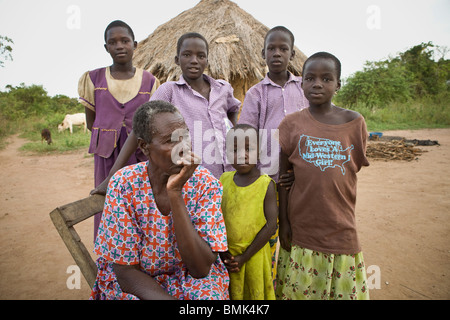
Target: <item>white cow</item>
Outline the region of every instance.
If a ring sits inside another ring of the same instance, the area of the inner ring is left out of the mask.
[[[84,125],[84,132],[86,133],[87,128],[86,119],[85,113],[79,113],[75,114],[70,114],[66,115],[62,123],[58,125],[58,132],[62,132],[67,129],[69,128],[70,133],[72,134],[73,132],[73,126],[76,125]]]

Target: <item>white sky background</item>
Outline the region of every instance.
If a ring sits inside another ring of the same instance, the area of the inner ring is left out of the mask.
[[[196,5],[200,0],[130,0],[124,1],[104,0],[0,0],[0,35],[13,39],[13,61],[6,61],[4,67],[0,69],[0,91],[8,84],[16,86],[23,82],[27,85],[36,84],[43,85],[50,95],[62,94],[76,98],[78,80],[83,72],[111,64],[112,60],[104,48],[104,31],[109,22],[118,19],[124,20],[133,28],[137,42],[141,41],[154,31],[157,27]],[[283,25],[292,31],[296,38],[295,45],[308,56],[318,51],[327,51],[333,53],[341,60],[343,77],[347,77],[358,70],[362,70],[365,61],[378,61],[394,55],[422,42],[432,41],[436,45],[450,47],[450,0],[323,0],[319,1],[289,0],[234,0],[239,6],[268,27]]]

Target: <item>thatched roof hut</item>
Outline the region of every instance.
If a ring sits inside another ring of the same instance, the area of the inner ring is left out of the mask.
[[[176,42],[181,35],[188,32],[197,32],[203,35],[209,42],[209,67],[206,73],[217,79],[223,79],[231,83],[235,91],[235,96],[242,101],[247,90],[253,85],[263,79],[267,71],[267,66],[261,55],[261,51],[264,45],[264,38],[269,28],[258,21],[232,1],[226,0],[202,0],[193,8],[185,11],[159,27],[147,38],[139,43],[134,55],[134,64],[149,71],[157,77],[161,82],[177,80],[181,74],[181,69],[175,64],[174,59],[176,52]],[[291,72],[297,75],[301,72],[306,56],[296,47],[296,55],[289,68]]]

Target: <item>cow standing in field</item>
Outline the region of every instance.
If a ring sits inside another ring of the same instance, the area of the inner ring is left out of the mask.
[[[84,130],[85,134],[87,130],[86,118],[85,113],[78,113],[76,114],[70,114],[66,115],[62,123],[58,125],[58,132],[62,132],[68,128],[71,134],[73,133],[73,126],[76,125],[82,125],[84,126]]]
[[[51,133],[49,129],[46,128],[41,131],[41,144],[44,140],[47,141],[47,142],[49,146],[52,142]]]

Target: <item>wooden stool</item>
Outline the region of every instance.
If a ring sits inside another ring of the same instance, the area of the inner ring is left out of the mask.
[[[52,221],[68,249],[89,285],[92,288],[95,282],[97,273],[97,268],[94,261],[73,226],[102,211],[105,199],[105,196],[99,195],[94,195],[87,198],[59,207],[52,211],[50,215]]]

